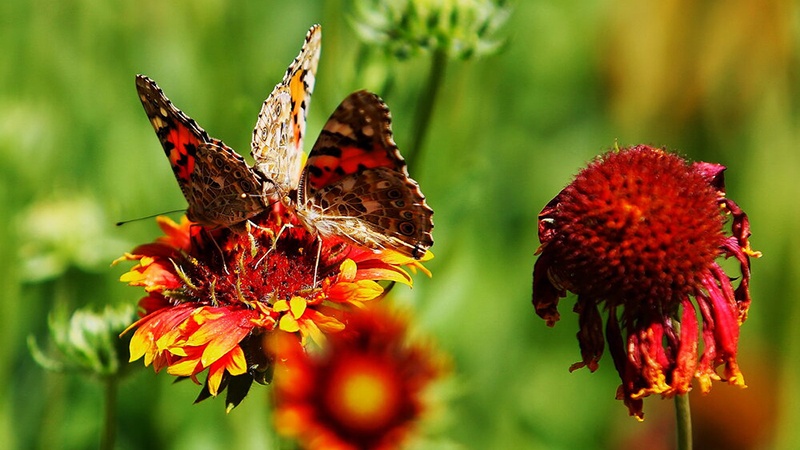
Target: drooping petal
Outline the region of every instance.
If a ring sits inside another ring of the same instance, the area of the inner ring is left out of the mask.
[[[683,312],[681,317],[680,326],[680,340],[674,369],[672,372],[672,388],[676,394],[688,393],[691,388],[691,382],[695,375],[698,362],[698,325],[695,308],[689,299],[684,299],[682,303]]]
[[[580,329],[578,333],[578,340],[581,349],[582,361],[574,364],[569,368],[570,372],[586,366],[592,372],[597,371],[599,361],[603,353],[604,345],[602,319],[595,303],[579,296],[578,300],[575,305],[574,312],[579,313],[579,321]]]

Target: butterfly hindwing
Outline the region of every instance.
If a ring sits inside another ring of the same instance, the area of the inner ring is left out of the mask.
[[[144,108],[168,158],[181,189],[188,203],[187,217],[191,220],[207,226],[233,226],[263,211],[265,207],[261,192],[263,183],[260,176],[249,167],[243,158],[222,142],[212,138],[194,121],[173,105],[154,81],[146,76],[138,75],[136,79],[137,90]]]
[[[373,169],[367,169],[356,175],[348,175],[331,184],[322,187],[307,202],[306,210],[322,212],[323,219],[315,222],[320,234],[346,237],[360,245],[376,249],[389,248],[417,259],[421,258],[433,243],[431,232],[432,228],[432,211],[426,204],[415,181],[385,167],[378,167]]]

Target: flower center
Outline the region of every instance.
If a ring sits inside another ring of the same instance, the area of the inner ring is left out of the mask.
[[[722,232],[723,217],[719,209],[715,191],[704,178],[682,159],[660,150],[640,146],[625,152],[612,152],[587,167],[563,193],[562,201],[552,217],[557,233],[554,242],[549,243],[556,252],[556,268],[553,275],[567,288],[579,294],[603,298],[614,303],[636,301],[651,304],[672,304],[699,285],[699,279],[719,256],[724,237]]]
[[[326,408],[334,419],[345,428],[362,433],[370,433],[386,428],[397,415],[398,404],[400,400],[397,389],[399,385],[395,375],[384,366],[368,357],[352,356],[344,359],[333,367],[325,399]]]
[[[338,268],[338,263],[345,255],[339,254],[340,246],[323,243],[323,248],[319,251],[320,241],[302,227],[281,228],[267,219],[245,230],[232,231],[228,230],[205,237],[201,243],[203,250],[196,252],[198,264],[185,264],[184,270],[195,287],[191,295],[202,302],[224,305],[242,303],[251,305],[258,301],[273,304],[278,300],[288,300],[297,296],[309,299],[313,298],[313,290],[318,288],[322,279],[335,273]]]

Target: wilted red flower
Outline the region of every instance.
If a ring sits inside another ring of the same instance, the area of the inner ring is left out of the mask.
[[[325,346],[314,352],[305,352],[295,339],[277,335],[272,345],[280,348],[273,351],[285,357],[276,366],[275,380],[276,426],[279,433],[297,439],[304,449],[395,449],[403,443],[426,410],[425,389],[447,370],[446,361],[435,353],[431,347],[408,339],[406,318],[378,307],[368,307],[367,309],[346,315],[347,326],[343,332],[330,336]]]
[[[142,245],[119,259],[139,262],[120,278],[131,285],[144,287],[148,295],[139,301],[141,319],[128,328],[136,328],[130,344],[131,362],[144,356],[145,365],[152,364],[157,372],[166,367],[168,373],[198,381],[196,375],[209,369],[205,387],[198,400],[213,396],[229,386],[227,402],[229,410],[243,399],[254,380],[263,383],[271,380],[273,356],[265,351],[264,339],[275,329],[299,334],[303,343],[309,338],[319,344],[325,341],[325,333],[341,331],[346,326],[334,316],[381,296],[385,289],[376,281],[387,280],[411,285],[411,277],[403,266],[428,272],[419,262],[390,250],[375,251],[357,248],[336,239],[324,239],[317,259],[319,240],[301,226],[283,228],[285,216],[279,204],[276,209],[256,217],[241,230],[206,228],[183,219],[180,225],[163,216],[156,220],[166,234],[153,243]]]
[[[723,177],[724,166],[702,162],[690,164],[678,156],[645,145],[606,153],[578,174],[574,181],[557,195],[539,214],[539,236],[541,243],[533,274],[533,302],[537,313],[552,327],[559,318],[557,303],[569,290],[578,296],[574,311],[579,314],[581,361],[571,366],[570,371],[585,366],[595,372],[604,349],[603,325],[599,305],[608,311],[605,333],[610,353],[623,382],[617,393],[635,417],[643,419],[642,398],[654,393],[669,397],[689,392],[694,377],[705,394],[711,389],[711,381],[721,379],[715,368],[724,364],[722,378],[734,385],[745,386],[737,361],[739,328],[746,318],[749,305],[750,256],[761,256],[749,248],[750,227],[746,214],[731,200],[726,198]],[[736,257],[741,272],[737,288],[716,261],[719,257]],[[699,317],[702,323],[703,349],[698,356]],[[730,221],[731,235],[725,233],[725,223]]]

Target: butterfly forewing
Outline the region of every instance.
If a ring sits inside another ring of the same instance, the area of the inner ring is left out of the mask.
[[[250,168],[243,158],[222,142],[212,138],[194,121],[173,105],[154,81],[146,76],[138,75],[136,79],[137,90],[144,108],[168,158],[181,189],[189,205],[187,215],[190,220],[209,226],[233,226],[265,210],[265,206],[261,192],[263,184],[262,178]]]
[[[378,167],[387,167],[408,176],[406,165],[392,137],[390,112],[384,102],[375,94],[363,90],[352,93],[341,102],[324,126],[310,153],[306,167],[306,182],[310,188],[318,188],[334,182],[346,175],[356,173],[360,170]]]
[[[307,113],[315,82],[315,77],[321,49],[321,27],[315,24],[307,33],[304,44],[300,52],[288,69],[281,83],[276,86],[263,104],[253,134],[251,152],[256,162],[255,168],[276,185],[283,195],[296,187],[299,181],[303,151],[302,144],[305,134]]]
[[[376,95],[365,91],[358,91],[348,96],[332,114],[311,151],[298,188],[297,215],[307,224],[322,234],[346,237],[358,244],[372,248],[390,248],[415,258],[421,258],[432,244],[432,211],[427,205],[417,183],[408,176],[406,165],[392,137],[390,113],[384,102]]]

